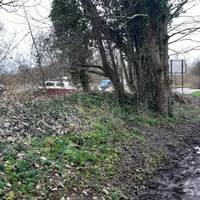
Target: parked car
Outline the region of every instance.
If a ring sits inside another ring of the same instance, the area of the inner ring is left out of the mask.
[[[43,86],[38,87],[39,91],[44,92],[46,88],[46,91],[47,95],[51,95],[49,96],[56,95],[62,95],[69,94],[75,92],[76,89],[71,85],[70,84],[68,81],[53,81],[49,80],[51,81],[45,81],[45,87]]]
[[[98,91],[105,91],[111,88],[112,86],[112,82],[109,80],[101,80],[98,86]]]

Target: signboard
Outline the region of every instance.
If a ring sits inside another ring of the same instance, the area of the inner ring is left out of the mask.
[[[187,69],[186,60],[169,60],[169,73],[173,75],[182,75],[186,73],[187,71]]]
[[[171,75],[171,79],[173,83],[173,77],[174,76],[181,76],[182,84],[181,83],[182,87],[181,85],[182,89],[182,93],[183,93],[184,85],[184,73],[185,75],[187,71],[187,67],[186,60],[169,60],[169,72]],[[173,86],[173,85],[172,83],[172,88]]]

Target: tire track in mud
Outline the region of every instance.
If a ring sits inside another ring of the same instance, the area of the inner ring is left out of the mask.
[[[174,158],[161,169],[159,171],[158,175],[154,178],[148,183],[143,191],[141,191],[137,198],[133,199],[140,200],[200,200],[200,146],[194,146],[187,151],[180,155],[175,156]]]

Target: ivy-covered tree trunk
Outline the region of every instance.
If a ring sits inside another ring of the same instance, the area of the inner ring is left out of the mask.
[[[135,73],[134,80],[135,78],[136,92],[137,100],[139,109],[146,110],[151,109],[165,116],[170,115],[172,111],[171,108],[171,96],[169,75],[168,60],[168,19],[169,13],[167,1],[162,0],[162,1],[153,0],[149,1],[143,1],[144,4],[138,6],[139,12],[143,12],[147,7],[146,15],[147,17],[140,18],[136,20],[133,20],[128,23],[129,31],[130,43],[134,44],[133,48],[135,47],[135,51],[131,51],[125,52],[128,59],[129,67],[129,71],[132,72],[132,66]],[[132,49],[130,46],[129,49]]]
[[[160,19],[161,20],[155,22],[153,21],[151,26],[151,30],[150,34],[151,42],[148,43],[152,45],[150,46],[151,56],[153,71],[153,78],[155,78],[155,88],[154,101],[156,106],[156,110],[161,114],[165,116],[167,116],[171,115],[172,111],[171,106],[171,95],[170,86],[169,71],[168,58],[169,60],[168,51],[168,11],[166,8],[166,11],[161,14]],[[157,23],[157,25],[153,24]],[[154,19],[156,18],[151,18]]]

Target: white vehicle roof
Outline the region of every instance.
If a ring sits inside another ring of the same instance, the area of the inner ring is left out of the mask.
[[[45,85],[47,89],[49,88],[53,89],[56,88],[54,89],[59,88],[57,89],[62,88],[74,89],[74,87],[70,85],[71,84],[67,81],[61,81],[63,82],[59,81],[53,81],[49,80],[51,81],[45,81]],[[43,86],[39,87],[40,88]]]

